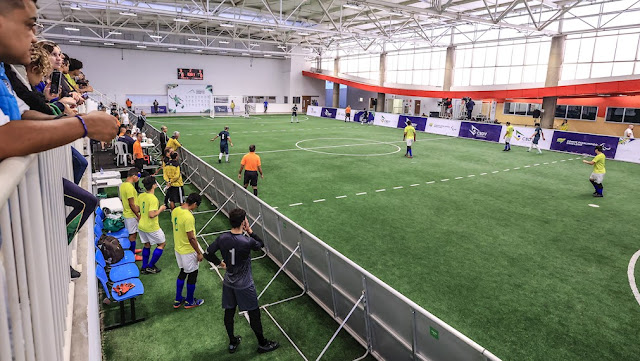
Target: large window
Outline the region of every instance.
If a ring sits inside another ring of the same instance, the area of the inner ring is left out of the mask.
[[[606,121],[608,122],[631,123],[640,124],[640,109],[636,108],[626,108],[608,107],[606,114]]]
[[[580,120],[584,120],[595,121],[596,119],[598,107],[592,106],[566,105],[557,105],[555,112],[555,117],[558,118]]]
[[[523,103],[505,102],[504,105],[503,114],[510,115],[532,116],[534,110],[541,109],[541,104],[527,103]]]
[[[561,80],[569,80],[610,77],[640,74],[640,62],[638,56],[638,46],[640,39],[640,33],[630,34],[612,35],[595,37],[591,34],[584,35],[585,37],[576,36],[565,41],[564,59],[562,69]]]
[[[417,50],[401,51],[394,53],[388,53],[386,57],[386,81],[392,83],[421,85],[436,86],[441,87],[444,83],[444,71],[446,60],[446,50],[433,50],[415,49]]]
[[[379,81],[380,58],[380,54],[363,54],[363,55],[340,57],[339,64],[340,73],[351,75],[359,77]]]
[[[473,86],[528,83],[540,83],[545,81],[550,48],[550,41],[545,39],[532,39],[527,41],[522,40],[516,41],[504,41],[497,43],[472,45],[460,47],[456,50],[456,61],[454,73],[454,86]]]
[[[334,59],[332,58],[323,58],[321,61],[321,69],[324,70],[333,72],[334,70]]]

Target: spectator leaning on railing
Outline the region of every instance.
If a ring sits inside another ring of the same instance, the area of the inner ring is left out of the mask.
[[[115,119],[111,116],[101,112],[92,112],[86,115],[75,117],[57,117],[19,107],[19,103],[1,64],[0,70],[0,127],[0,159],[15,156],[20,156],[43,151],[67,144],[86,135],[96,140],[109,141],[115,137],[117,129]],[[0,63],[18,64],[26,65],[31,62],[30,45],[37,42],[36,33],[39,27],[37,23],[37,12],[35,0],[2,0],[0,4]]]

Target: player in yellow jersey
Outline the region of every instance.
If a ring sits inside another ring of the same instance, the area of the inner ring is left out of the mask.
[[[202,199],[198,193],[192,193],[187,198],[186,202],[172,211],[171,216],[174,240],[175,254],[177,263],[180,270],[176,284],[176,297],[174,303],[174,308],[179,308],[184,302],[184,307],[188,309],[200,306],[204,303],[204,300],[195,298],[194,295],[198,273],[199,262],[203,261],[203,255],[197,242],[195,230],[195,219],[192,213],[200,204]],[[186,298],[181,295],[186,281],[187,285],[187,294]]]
[[[604,176],[606,172],[605,167],[605,160],[606,158],[603,152],[603,147],[599,145],[595,147],[595,151],[596,155],[591,161],[583,160],[583,163],[593,165],[593,172],[591,173],[590,180],[596,191],[593,194],[594,197],[603,197],[603,182]]]
[[[159,202],[155,194],[157,184],[153,176],[148,176],[143,179],[143,184],[146,190],[146,192],[139,195],[138,202],[140,210],[139,231],[140,239],[144,246],[142,250],[142,274],[155,274],[161,271],[156,265],[163,253],[164,248],[166,244],[165,235],[159,225],[159,216],[167,207],[163,205],[159,207]],[[156,245],[151,261],[149,261],[152,245]]]
[[[135,253],[136,242],[138,230],[138,221],[140,217],[140,210],[137,203],[138,193],[134,185],[138,183],[140,175],[138,168],[132,168],[128,171],[126,180],[119,186],[119,195],[123,205],[123,214],[126,228],[129,234],[129,238],[131,245],[130,250]]]
[[[412,158],[412,145],[416,140],[416,133],[415,129],[412,125],[411,121],[408,120],[406,123],[407,125],[404,129],[403,141],[404,140],[405,140],[407,145],[407,150],[405,156],[405,157]]]
[[[504,137],[505,143],[505,149],[504,147],[503,151],[511,151],[510,142],[513,135],[514,129],[510,122],[506,122],[507,127],[506,128],[506,132]]]

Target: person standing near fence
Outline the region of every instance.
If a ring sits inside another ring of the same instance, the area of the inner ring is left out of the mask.
[[[174,308],[179,308],[183,303],[185,309],[195,308],[203,304],[205,299],[196,299],[195,294],[196,284],[198,273],[199,262],[203,261],[203,255],[197,241],[195,231],[195,219],[192,213],[201,203],[201,196],[197,193],[192,193],[187,198],[186,202],[172,211],[171,215],[176,261],[180,270],[176,283],[176,296],[174,302]],[[185,280],[187,284],[187,297],[182,296]]]
[[[244,188],[246,189],[249,184],[252,186],[254,195],[257,197],[258,195],[258,189],[257,185],[258,179],[258,171],[262,179],[264,179],[263,172],[261,166],[261,161],[259,156],[255,153],[256,145],[250,145],[249,149],[249,153],[244,155],[241,161],[241,165],[238,176],[238,179],[241,179],[243,169],[245,170],[244,175]]]
[[[264,113],[267,113],[268,103],[268,102],[266,99],[263,104],[264,106]]]
[[[153,107],[154,111],[153,112],[157,114],[159,109],[157,108],[159,108],[159,104],[156,98],[153,103]]]
[[[225,126],[223,131],[222,131],[214,138],[210,141],[214,141],[218,138],[220,138],[220,144],[219,163],[221,163],[223,154],[225,155],[225,160],[228,164],[229,160],[229,144],[233,147],[230,136],[229,131],[228,133],[229,127]]]
[[[251,327],[258,340],[258,353],[264,353],[276,350],[279,346],[278,342],[268,340],[264,337],[257,294],[252,276],[251,261],[251,251],[258,251],[264,247],[264,242],[252,230],[244,210],[237,208],[229,211],[229,219],[232,229],[228,232],[222,234],[208,247],[204,254],[204,258],[215,265],[227,269],[223,280],[222,299],[222,307],[224,311],[224,323],[229,339],[228,353],[235,353],[240,345],[242,338],[234,334],[234,317],[237,307],[241,311],[247,311]],[[222,261],[215,254],[219,250],[222,256]]]
[[[408,120],[406,123],[406,128],[405,126],[404,131],[403,140],[405,140],[407,145],[407,150],[405,156],[405,157],[412,158],[412,145],[416,140],[416,134],[415,129],[412,125],[411,121]]]
[[[231,100],[230,108],[232,113],[232,116],[234,116],[235,104],[233,100]]]
[[[155,274],[161,271],[156,265],[163,253],[164,248],[166,244],[165,239],[165,235],[159,224],[159,216],[167,207],[163,205],[159,207],[159,202],[155,194],[157,184],[153,176],[148,176],[143,179],[143,184],[145,188],[146,192],[139,195],[138,200],[140,211],[139,231],[141,241],[145,247],[142,250],[142,263],[141,272],[144,274]],[[149,260],[152,245],[156,246],[150,261]]]
[[[514,128],[509,121],[505,124],[507,125],[506,130],[505,137],[504,135],[505,145],[503,151],[509,151],[511,150],[510,143],[514,130]]]
[[[634,136],[633,131],[634,125],[629,125],[627,129],[624,132],[624,138],[629,139],[634,139]]]
[[[174,131],[173,135],[167,142],[166,147],[168,147],[176,151],[181,147],[181,143],[178,140],[180,136],[180,132],[176,131]]]
[[[121,201],[123,205],[123,213],[125,226],[129,234],[129,238],[131,245],[130,250],[135,253],[136,247],[136,242],[138,231],[138,222],[140,218],[140,209],[138,205],[138,193],[134,185],[138,183],[140,175],[138,168],[132,168],[128,171],[126,180],[119,186],[119,193]]]
[[[141,143],[142,143],[142,134],[137,132],[136,139],[133,145],[133,151],[134,165],[140,172],[144,172],[144,165],[145,161],[144,154]],[[143,192],[139,186],[138,182],[135,183],[136,188],[139,192]]]
[[[603,180],[606,172],[605,167],[605,161],[606,157],[603,152],[603,147],[599,145],[595,147],[595,153],[596,155],[591,161],[583,160],[583,163],[593,165],[593,171],[590,176],[590,181],[594,187],[595,191],[593,194],[594,197],[603,197]]]
[[[345,110],[345,122],[350,121],[351,121],[351,108],[349,104]]]
[[[538,152],[538,154],[542,154],[539,144],[538,144],[541,136],[543,140],[546,140],[542,131],[542,128],[540,127],[540,123],[535,123],[535,127],[534,133],[532,136],[532,144],[531,142],[529,149],[526,151],[531,152],[532,148],[536,148]]]

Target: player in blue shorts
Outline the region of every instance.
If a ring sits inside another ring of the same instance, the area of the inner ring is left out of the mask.
[[[258,354],[273,351],[280,346],[277,342],[267,340],[264,336],[260,316],[260,312],[257,295],[251,271],[251,250],[259,251],[265,243],[252,231],[244,210],[236,208],[230,211],[229,218],[232,230],[221,235],[207,248],[204,254],[205,259],[217,266],[226,267],[226,271],[223,282],[222,299],[222,307],[225,311],[224,322],[230,342],[228,349],[230,353],[235,353],[241,341],[241,337],[234,335],[234,317],[237,307],[242,311],[248,311],[250,325],[258,340]],[[215,254],[219,250],[223,258],[222,262]]]
[[[229,127],[225,126],[223,131],[222,131],[214,138],[210,141],[214,141],[218,138],[220,138],[220,144],[219,163],[221,163],[223,154],[225,155],[225,160],[228,164],[229,162],[229,152],[228,147],[229,143],[233,148],[233,145],[231,141],[229,131],[228,133]]]

